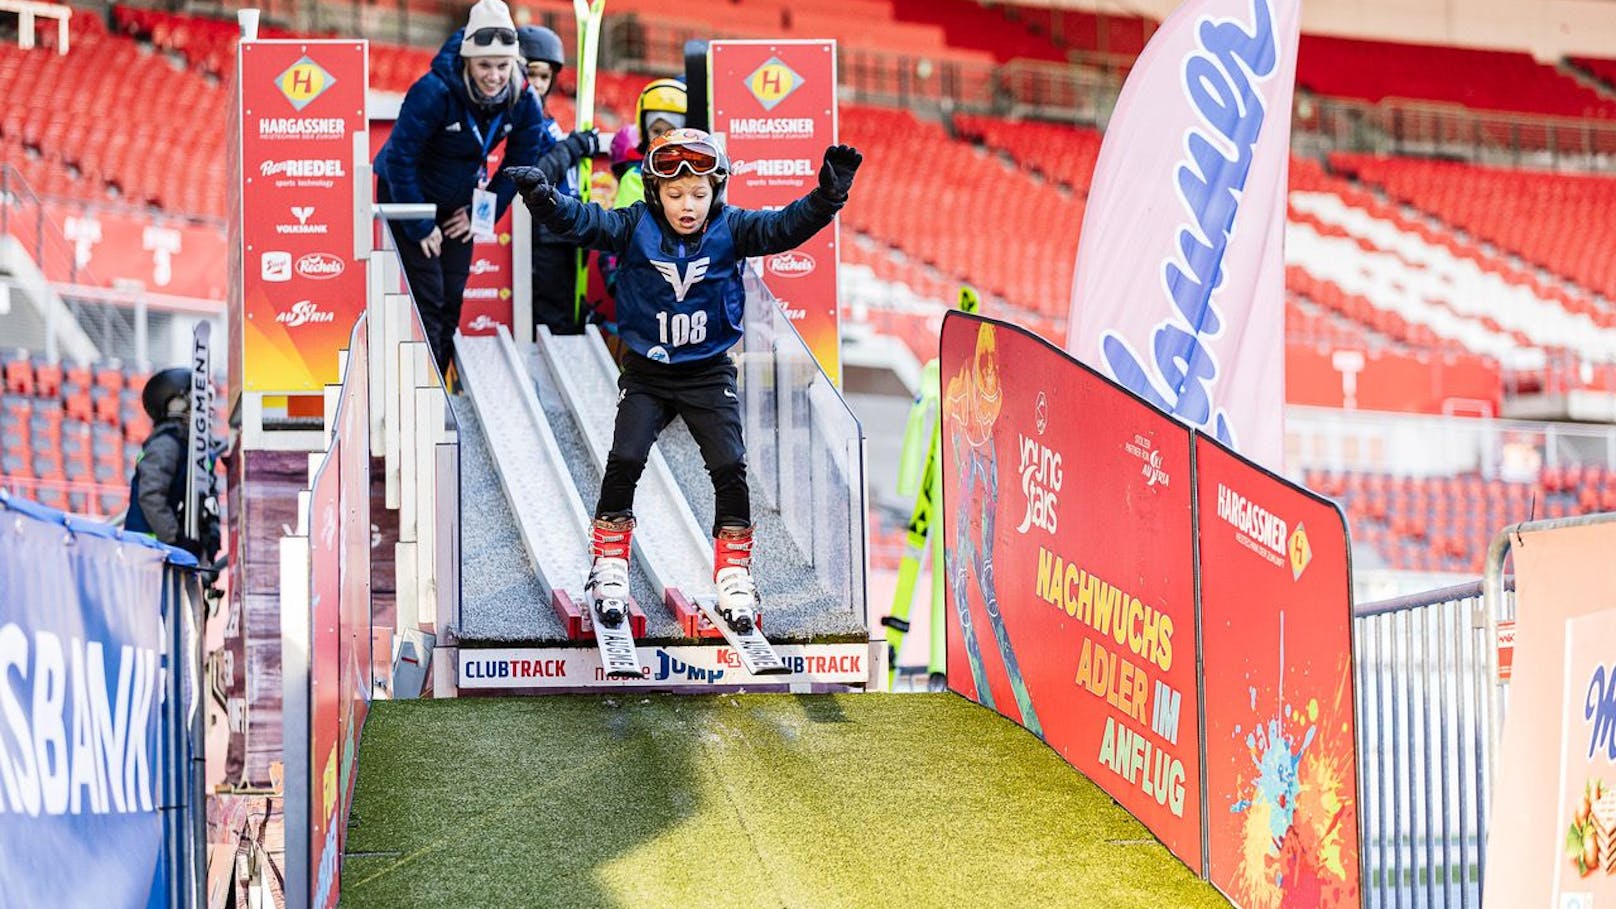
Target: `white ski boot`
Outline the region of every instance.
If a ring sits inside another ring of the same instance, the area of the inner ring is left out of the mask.
[[[586,586],[586,593],[590,600],[596,617],[604,626],[616,628],[628,615],[629,588],[629,566],[628,559],[634,522],[633,518],[598,518],[593,522],[591,536],[591,553],[593,560]]]
[[[755,583],[750,571],[753,531],[752,526],[740,527],[726,526],[720,528],[715,538],[715,583],[718,590],[717,611],[734,630],[741,634],[749,634],[757,623],[759,599]]]

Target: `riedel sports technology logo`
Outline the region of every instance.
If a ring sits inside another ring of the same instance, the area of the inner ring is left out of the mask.
[[[1197,45],[1183,60],[1179,88],[1198,115],[1173,142],[1185,150],[1172,181],[1186,217],[1170,237],[1160,237],[1163,255],[1159,262],[1168,305],[1152,336],[1157,339],[1147,363],[1121,333],[1106,331],[1101,346],[1110,372],[1117,381],[1158,407],[1234,446],[1237,429],[1215,397],[1224,366],[1210,341],[1224,334],[1224,315],[1213,293],[1220,286],[1232,286],[1226,257],[1234,237],[1237,216],[1268,111],[1259,83],[1268,81],[1277,68],[1278,50],[1270,0],[1252,0],[1253,22],[1202,17],[1195,30]],[[1248,269],[1255,259],[1232,263]]]
[[[325,280],[339,277],[345,270],[345,264],[342,259],[330,253],[317,252],[306,254],[298,259],[295,268],[298,275],[317,280]]]
[[[732,140],[737,139],[763,138],[778,139],[811,139],[815,133],[815,121],[811,118],[778,118],[758,117],[756,118],[731,118],[728,122],[727,136]]]
[[[733,162],[732,173],[738,176],[753,175],[765,177],[807,177],[816,175],[817,170],[812,159],[801,158],[797,159],[775,159],[741,160]]]
[[[307,324],[316,324],[333,322],[335,318],[334,313],[328,312],[321,309],[311,300],[301,300],[293,304],[289,311],[281,313],[276,316],[276,321],[289,327],[297,327]]]
[[[766,270],[771,274],[784,278],[800,278],[813,273],[816,267],[816,262],[812,255],[798,251],[788,251],[769,257],[766,261]]]
[[[1220,483],[1218,487],[1217,516],[1237,529],[1237,537],[1244,546],[1276,566],[1290,565],[1294,580],[1298,580],[1312,559],[1311,546],[1303,525],[1298,525],[1292,533],[1286,521],[1237,492]]]
[[[336,179],[347,177],[342,159],[284,159],[263,161],[260,165],[260,176],[269,179],[276,188],[329,188],[334,187]]]
[[[1124,443],[1123,447],[1131,455],[1142,461],[1141,475],[1145,477],[1147,488],[1170,486],[1171,479],[1163,464],[1163,457],[1161,451],[1154,447],[1154,440],[1143,434],[1135,434],[1131,440]]]
[[[1062,488],[1064,477],[1061,455],[1038,441],[1018,434],[1019,469],[1022,491],[1025,497],[1025,510],[1023,518],[1017,528],[1017,533],[1024,534],[1033,526],[1054,534],[1058,527],[1058,496]]]
[[[304,56],[275,78],[276,86],[295,110],[301,111],[337,82],[331,74],[308,56]]]
[[[771,110],[786,99],[805,83],[803,77],[777,57],[772,57],[746,77],[745,84],[752,95],[766,111]]]

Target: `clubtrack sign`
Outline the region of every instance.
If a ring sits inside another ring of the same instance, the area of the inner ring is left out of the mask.
[[[516,649],[461,649],[459,659],[459,687],[474,689],[570,689],[594,687],[662,688],[696,686],[778,686],[796,684],[866,684],[873,670],[868,643],[839,644],[776,645],[775,649],[791,672],[785,675],[754,675],[746,670],[739,652],[732,647],[704,645],[641,646],[636,649],[642,674],[639,678],[608,679],[599,653],[595,648],[571,647]]]

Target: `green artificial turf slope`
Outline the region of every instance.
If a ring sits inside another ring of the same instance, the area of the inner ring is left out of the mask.
[[[1228,907],[1119,807],[1030,734],[995,714],[952,695],[863,695],[613,696],[376,702],[365,730],[342,888],[344,907],[831,907],[1033,906],[1048,907]]]

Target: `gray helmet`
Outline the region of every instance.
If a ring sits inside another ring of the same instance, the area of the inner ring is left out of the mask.
[[[531,25],[524,25],[517,29],[518,43],[521,56],[528,62],[543,61],[550,63],[553,73],[558,73],[564,65],[565,57],[563,46],[559,35],[547,27]]]

